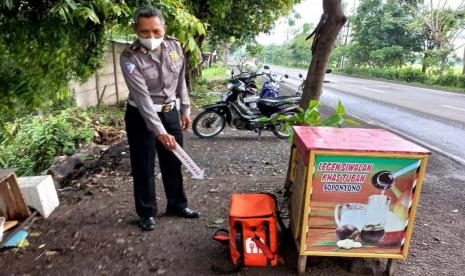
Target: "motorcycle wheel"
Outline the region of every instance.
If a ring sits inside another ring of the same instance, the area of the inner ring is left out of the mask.
[[[282,122],[281,122],[276,125],[273,126],[272,131],[274,135],[280,139],[287,139],[291,136],[293,131],[292,128],[285,128],[285,124]],[[289,118],[298,113],[292,112],[288,112],[284,114],[287,118]]]
[[[226,119],[222,115],[215,111],[211,110],[207,110],[202,112],[197,115],[193,122],[192,128],[195,135],[201,138],[211,138],[219,134],[225,127],[226,123]]]

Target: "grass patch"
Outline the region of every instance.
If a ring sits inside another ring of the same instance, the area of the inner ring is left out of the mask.
[[[206,69],[205,68],[202,72],[202,76],[205,80],[209,81],[213,81],[222,80],[224,81],[229,78],[229,73],[228,75],[229,70],[227,67],[215,66],[217,67],[213,67]]]
[[[192,108],[197,110],[201,109],[202,106],[214,103],[219,101],[219,94],[227,92],[226,82],[229,78],[229,74],[228,76],[229,69],[225,67],[212,67],[202,71],[202,78],[198,78],[193,81],[193,88],[190,92],[190,96]]]
[[[333,71],[333,74],[350,77],[354,77],[364,79],[381,81],[386,82],[406,85],[415,87],[431,89],[442,91],[452,92],[459,93],[465,93],[465,90],[462,88],[445,86],[435,85],[431,85],[423,83],[417,82],[408,82],[383,78],[376,77],[359,74],[354,73],[350,74],[340,71]]]

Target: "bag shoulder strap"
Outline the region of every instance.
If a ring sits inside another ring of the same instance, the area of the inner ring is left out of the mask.
[[[270,250],[268,246],[263,243],[258,236],[256,236],[253,238],[252,239],[260,250],[263,252],[267,259],[272,260],[275,258],[275,254],[273,254],[271,250]]]
[[[230,238],[229,237],[229,231],[227,229],[223,228],[216,230],[212,237],[215,240],[220,242],[225,243],[229,242]],[[226,233],[224,234],[219,234],[221,233]]]
[[[239,259],[237,263],[238,264],[231,268],[223,268],[215,265],[211,265],[211,270],[214,272],[221,274],[231,274],[240,272],[242,270],[244,261],[244,255],[242,239],[243,237],[243,230],[242,225],[238,220],[234,225],[236,232],[236,245],[237,249],[240,254]],[[215,232],[215,233],[213,237],[217,241],[216,236],[225,236],[223,235],[218,235],[218,233],[224,232],[229,234],[229,231],[225,229],[220,229]],[[228,242],[229,240],[229,235],[227,240]]]

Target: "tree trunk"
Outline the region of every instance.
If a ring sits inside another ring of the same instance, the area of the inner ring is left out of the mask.
[[[196,42],[200,50],[200,58],[201,58],[200,62],[197,66],[197,67],[192,69],[192,74],[193,78],[203,77],[202,76],[202,69],[203,61],[202,63],[203,55],[202,46],[205,39],[205,36],[201,35],[203,36],[199,36],[195,37]]]
[[[304,86],[301,104],[301,108],[307,109],[310,100],[317,100],[321,97],[322,88],[325,72],[334,43],[340,31],[347,20],[347,18],[344,14],[341,4],[342,0],[323,0],[323,15],[321,20],[314,32],[315,37],[313,41],[312,50],[313,55]]]
[[[192,53],[190,51],[186,53],[185,54],[186,62],[186,66],[185,75],[186,81],[189,91],[192,91],[193,88],[192,83],[193,78],[190,63],[192,57]]]
[[[465,75],[465,45],[464,47],[463,62],[463,69],[462,74]]]
[[[224,45],[223,62],[223,66],[226,67],[228,66],[229,52],[230,44],[226,43]]]
[[[348,42],[348,38],[350,33],[350,28],[351,28],[350,24],[350,20],[348,20],[347,25],[347,30],[345,34],[344,45],[345,46],[346,46]],[[345,54],[343,54],[341,58],[340,68],[338,69],[343,70],[344,68],[345,58]]]
[[[186,81],[189,89],[191,90],[192,88],[192,80],[197,77],[201,77],[201,64],[199,63],[196,68],[192,68],[191,64],[192,54],[190,51],[185,54],[186,60]],[[202,57],[202,45],[204,41],[205,37],[206,36],[198,36],[194,38],[201,52],[201,59]]]

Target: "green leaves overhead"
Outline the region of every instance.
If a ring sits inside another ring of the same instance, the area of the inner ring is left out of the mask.
[[[150,4],[161,9],[166,17],[168,34],[177,37],[190,57],[191,65],[197,65],[201,59],[200,45],[207,35],[212,41],[229,41],[233,36],[237,40],[251,39],[260,32],[269,31],[277,18],[288,13],[293,5],[301,0],[201,0],[197,1],[177,0],[38,0],[23,0],[19,1],[3,0],[0,4],[0,30],[3,35],[0,38],[0,80],[2,84],[0,92],[0,119],[6,121],[11,120],[16,116],[36,111],[45,105],[65,99],[69,96],[68,84],[71,80],[84,81],[102,66],[110,35],[122,35],[127,39],[132,32],[131,27],[133,13],[138,6]]]
[[[280,17],[289,13],[294,5],[302,1],[300,0],[214,0],[208,1],[204,0],[198,1],[197,0],[184,1],[192,13],[203,22],[209,24],[209,39],[215,43],[228,41],[232,36],[237,40],[247,41],[252,39],[261,32],[267,32],[271,30],[276,20]]]

